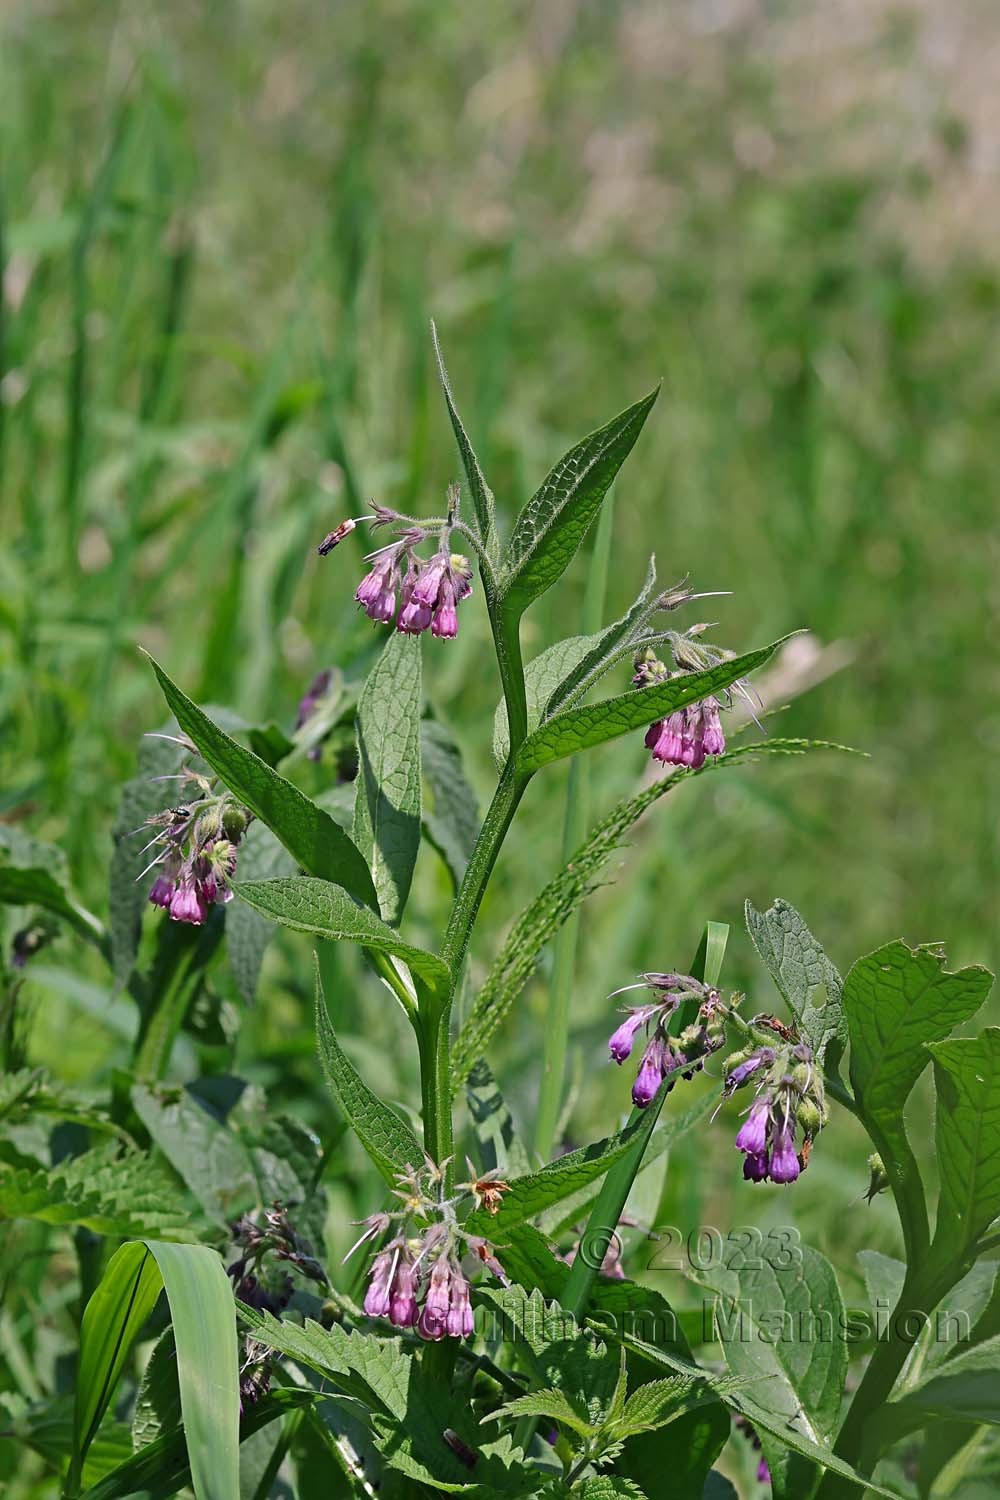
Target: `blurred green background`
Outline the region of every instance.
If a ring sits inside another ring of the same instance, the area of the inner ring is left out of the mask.
[[[699,782],[655,809],[583,925],[575,1064],[587,1080],[605,1055],[609,991],[641,968],[685,964],[707,916],[734,923],[730,980],[773,1005],[739,926],[743,898],[797,904],[840,966],[889,937],[944,941],[954,963],[996,959],[998,565],[995,469],[1000,396],[996,70],[1000,62],[1000,18],[989,4],[676,2],[567,0],[485,7],[379,0],[363,5],[41,3],[4,6],[0,101],[4,140],[0,622],[0,815],[66,847],[78,890],[102,914],[117,785],[134,771],[138,735],[163,721],[162,703],[136,645],[152,650],[193,697],[287,724],[316,669],[364,670],[379,641],[352,604],[362,546],[317,559],[316,542],[367,498],[430,515],[459,469],[432,365],[428,319],[437,318],[459,403],[507,522],[568,444],[663,379],[662,396],[618,485],[608,616],[634,596],[652,550],[663,577],[734,592],[709,606],[720,643],[742,650],[807,626],[828,679],[792,700],[780,732],[841,740],[871,755],[754,766]],[[461,741],[477,790],[490,790],[489,723],[499,689],[479,598],[466,605],[457,643],[426,646],[428,692]],[[297,1100],[316,1081],[305,1011],[308,953],[286,941],[268,958],[263,1001],[240,1042],[244,1067],[280,1057],[264,1080]],[[497,932],[557,866],[564,781],[559,767],[532,787],[483,916]],[[39,988],[34,1050],[77,1076],[106,1067],[112,1054],[101,1027]],[[544,969],[497,1050],[506,1088],[526,1113],[546,998]],[[583,557],[525,621],[527,654],[576,629],[587,570]],[[637,785],[649,763],[639,737],[592,755],[594,816]],[[797,1201],[861,1193],[865,1178],[847,1129]],[[449,894],[430,849],[421,856],[414,927],[441,920]],[[611,1069],[581,1099],[577,1120],[604,1130],[627,1088]],[[375,1048],[386,1040],[384,1008],[358,1025]],[[857,1233],[892,1235],[878,1204]],[[487,925],[474,950],[474,975],[496,946]],[[414,1098],[410,1076],[384,1085]]]

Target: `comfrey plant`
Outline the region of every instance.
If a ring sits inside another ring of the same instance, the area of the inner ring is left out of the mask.
[[[193,1490],[199,1500],[280,1494],[656,1497],[690,1500],[770,1489],[781,1500],[861,1494],[954,1495],[993,1464],[1000,1344],[994,1286],[1000,1242],[1000,1030],[966,1033],[991,984],[984,969],[947,970],[939,949],[891,942],[841,974],[789,904],[746,910],[748,933],[786,1013],[760,1011],[721,984],[729,927],[709,920],[694,946],[619,989],[609,1058],[631,1075],[632,1111],[603,1139],[560,1155],[575,915],[635,820],[697,778],[817,746],[787,739],[741,740],[738,718],[760,716],[749,679],[776,647],[734,653],[708,643],[704,622],[677,629],[666,621],[704,595],[657,584],[654,566],[622,618],[603,624],[594,604],[611,534],[610,487],[652,408],[655,392],[576,445],[552,470],[501,541],[495,505],[442,371],[444,393],[466,480],[432,521],[377,506],[334,527],[318,550],[379,633],[364,683],[326,669],[307,688],[291,733],[200,709],[154,664],[174,725],[144,747],[117,826],[109,927],[81,907],[62,877],[57,852],[5,833],[0,895],[17,909],[8,991],[16,999],[40,948],[63,926],[94,946],[138,1011],[134,1042],[105,1103],[70,1093],[36,1070],[13,1066],[1,1098],[0,1212],[76,1230],[82,1314],[72,1430],[56,1456],[69,1500]],[[747,1203],[785,1211],[818,1180],[831,1203],[843,1189],[833,1159],[856,1152],[854,1203],[892,1193],[902,1259],[862,1253],[871,1309],[846,1309],[835,1270],[819,1251],[778,1236],[779,1253],[748,1253],[745,1230],[698,1256],[662,1292],[645,1264],[638,1172],[692,1134]],[[263,951],[282,925],[290,964],[315,944],[315,1026],[320,1065],[341,1123],[325,1140],[271,1106],[259,1085],[231,1076],[241,1001],[252,1004]],[[564,859],[498,943],[477,921],[498,857],[528,786],[554,763],[619,740],[645,782],[588,830],[583,782],[571,774]],[[495,792],[481,821],[454,742],[425,706],[422,635],[429,664],[477,606],[488,616],[502,698],[494,720]],[[532,1145],[520,1136],[487,1060],[548,943],[555,944]],[[586,628],[523,663],[520,620],[544,591],[556,584],[597,522]],[[420,1096],[384,1098],[388,1073],[356,1035],[388,993],[411,1029]],[[414,871],[423,846],[444,860],[454,891],[443,932],[409,910]],[[903,1106],[928,1067],[936,1098],[937,1210],[932,1232],[923,1170],[930,1136]],[[52,1453],[55,1397],[7,1403],[18,1440]],[[40,1112],[66,1116],[84,1136],[45,1157],[25,1123]],[[337,547],[362,525],[389,530],[358,584]],[[129,1354],[164,1290],[167,1301],[142,1378]],[[343,1249],[350,1201],[361,1235],[333,1272],[327,1234]],[[962,1314],[959,1342],[936,1335],[938,1313]],[[303,771],[330,784],[314,801],[298,783]]]

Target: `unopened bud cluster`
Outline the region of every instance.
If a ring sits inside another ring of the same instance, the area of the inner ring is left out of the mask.
[[[620,1065],[631,1056],[639,1032],[644,1033],[646,1041],[632,1091],[633,1103],[640,1109],[650,1105],[664,1080],[671,1089],[678,1077],[688,1080],[703,1067],[705,1058],[724,1043],[726,1012],[717,991],[690,976],[668,973],[645,973],[638,985],[625,988],[645,988],[656,997],[651,1001],[628,1009],[626,1018],[609,1039],[610,1057]],[[698,1003],[697,1019],[675,1035],[669,1034],[669,1022],[682,1002]]]
[[[388,623],[395,617],[396,629],[412,636],[428,630],[439,639],[454,639],[458,629],[457,606],[472,593],[472,569],[467,557],[451,550],[450,536],[458,508],[458,489],[453,486],[449,492],[449,513],[447,521],[438,527],[416,524],[383,507],[376,507],[372,520],[375,526],[406,522],[397,528],[398,539],[366,556],[372,567],[356,589],[355,598],[370,618],[377,623]],[[353,519],[341,523],[317,549],[326,556],[358,523]],[[416,550],[436,530],[438,538],[438,548],[431,557],[419,557]]]
[[[372,1317],[387,1317],[396,1328],[415,1328],[423,1338],[436,1341],[446,1337],[471,1337],[474,1328],[469,1284],[464,1268],[467,1259],[484,1266],[506,1286],[507,1279],[487,1240],[464,1231],[455,1212],[462,1200],[472,1195],[476,1204],[495,1213],[507,1185],[492,1175],[460,1184],[452,1197],[444,1197],[442,1169],[428,1159],[423,1166],[399,1177],[400,1188],[394,1192],[403,1205],[400,1210],[379,1212],[364,1220],[365,1231],[350,1253],[364,1243],[392,1235],[376,1252],[369,1269],[363,1310]]]
[[[168,911],[172,920],[200,926],[205,921],[211,906],[232,900],[230,884],[236,868],[238,848],[252,816],[227,793],[211,795],[207,781],[193,776],[205,795],[192,803],[173,807],[151,816],[144,825],[158,830],[145,849],[157,847],[159,852],[143,874],[156,867],[158,872],[147,899]]]
[[[813,1141],[828,1118],[823,1081],[807,1043],[784,1038],[779,1046],[761,1045],[750,1051],[737,1052],[726,1060],[724,1094],[725,1098],[753,1082],[756,1096],[736,1137],[735,1146],[744,1153],[743,1177],[752,1182],[793,1183],[808,1164]],[[801,1135],[801,1146],[796,1146],[796,1136]]]

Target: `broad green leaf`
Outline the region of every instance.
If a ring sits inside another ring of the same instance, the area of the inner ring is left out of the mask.
[[[639,689],[592,704],[574,708],[558,713],[528,736],[518,751],[514,765],[519,774],[528,775],[554,761],[607,742],[633,730],[644,729],[657,720],[710,695],[717,694],[766,663],[782,641],[722,662],[704,671],[687,674],[662,684]]]
[[[906,1271],[905,1263],[873,1250],[858,1251],[858,1259],[862,1265],[869,1301],[876,1312],[884,1315],[892,1312],[896,1306],[902,1293]]]
[[[210,1219],[223,1226],[232,1221],[255,1203],[257,1196],[253,1166],[247,1148],[227,1126],[201,1106],[186,1089],[175,1087],[152,1088],[139,1084],[132,1089],[132,1104],[152,1139],[200,1203]]]
[[[398,926],[408,895],[420,841],[421,817],[420,715],[421,711],[421,640],[393,631],[367,679],[359,701],[357,721],[359,767],[354,816],[353,840],[369,865],[381,914],[390,925]]]
[[[481,822],[477,799],[465,776],[460,750],[446,728],[436,720],[426,719],[421,723],[421,759],[423,775],[432,798],[432,810],[424,809],[423,822],[426,836],[448,866],[456,891],[460,885],[477,838]]]
[[[30,1218],[49,1224],[87,1227],[97,1233],[125,1237],[155,1230],[158,1235],[179,1239],[197,1238],[198,1226],[192,1223],[190,1203],[144,1152],[124,1151],[113,1142],[61,1161],[56,1167],[30,1166],[14,1167],[0,1161],[0,1219]]]
[[[808,1435],[801,1422],[793,1424],[782,1411],[775,1411],[743,1387],[727,1393],[726,1402],[756,1428],[759,1434],[767,1434],[802,1458],[832,1472],[873,1493],[898,1500],[892,1491],[858,1473],[823,1443]],[[609,1337],[650,1362],[668,1371],[705,1378],[706,1372],[659,1347],[627,1332],[619,1334],[609,1329]],[[771,1451],[778,1452],[772,1443]]]
[[[104,949],[109,940],[101,921],[80,905],[67,886],[64,854],[54,846],[32,839],[17,829],[0,825],[0,904],[19,906],[37,905],[61,919],[87,940]]]
[[[250,751],[239,745],[183,694],[154,660],[150,659],[164,695],[181,729],[188,735],[205,761],[230,791],[273,831],[302,868],[312,875],[337,884],[361,902],[374,905],[376,898],[369,869],[359,850],[337,823],[298,789]]]
[[[588,531],[608,489],[633,446],[658,393],[658,388],[573,447],[555,466],[517,519],[506,553],[501,586],[504,609],[517,618],[529,604],[556,581],[569,564]]]
[[[67,1480],[67,1493],[78,1494],[84,1462],[135,1340],[153,1310],[164,1284],[157,1265],[144,1243],[134,1242],[121,1246],[110,1259],[101,1280],[87,1304],[81,1325],[79,1362],[76,1379],[73,1438],[73,1455]]]
[[[502,1238],[508,1229],[543,1212],[600,1178],[632,1147],[643,1126],[641,1122],[609,1137],[556,1159],[538,1172],[512,1179],[496,1214],[490,1214],[485,1208],[477,1210],[469,1217],[469,1228],[473,1233]]]
[[[1000,1335],[961,1353],[939,1365],[921,1382],[907,1389],[905,1396],[890,1404],[891,1413],[915,1417],[914,1426],[921,1425],[928,1415],[943,1419],[958,1419],[977,1424],[1000,1425]]]
[[[637,600],[620,619],[594,633],[567,638],[551,646],[527,663],[525,670],[527,718],[529,733],[546,720],[571,697],[577,697],[594,685],[619,656],[619,650],[646,612],[656,581],[655,567],[651,561],[646,583]],[[505,764],[509,751],[509,735],[505,700],[501,700],[495,712],[493,732],[493,757],[499,769]]]
[[[338,885],[308,876],[257,882],[237,882],[234,887],[236,894],[261,915],[292,929],[335,941],[345,940],[401,959],[429,991],[442,998],[448,993],[449,971],[440,959],[405,942],[398,934],[371,911],[352,902]]]
[[[227,906],[225,927],[227,957],[239,992],[248,1005],[253,1004],[265,951],[275,930],[275,925],[261,916],[244,903],[235,901]],[[245,881],[287,877],[296,874],[295,862],[280,842],[262,822],[251,824],[240,846],[238,856],[238,877]]]
[[[848,1360],[844,1309],[834,1270],[818,1251],[802,1246],[801,1260],[781,1269],[765,1262],[733,1269],[721,1265],[695,1277],[700,1284],[716,1292],[715,1328],[733,1374],[748,1381],[754,1401],[816,1445],[831,1446],[837,1433]],[[784,1448],[776,1448],[766,1435],[762,1437],[776,1496],[790,1498],[809,1492],[813,1483],[808,1467]]]
[[[912,949],[897,940],[856,961],[844,982],[843,1003],[851,1041],[850,1077],[861,1116],[885,1165],[912,1258],[926,1248],[927,1230],[923,1188],[917,1163],[907,1138],[903,1116],[904,1103],[931,1056],[923,1044],[943,1038],[956,1026],[973,1016],[987,996],[993,977],[979,966],[949,973],[939,952],[929,946]]]
[[[1000,1028],[988,1027],[979,1036],[932,1043],[937,1104],[936,1145],[940,1179],[940,1190],[932,1258],[940,1268],[975,1254],[975,1244],[1000,1214]],[[990,984],[979,981],[975,992],[984,998]]]
[[[339,1106],[381,1174],[391,1187],[397,1187],[397,1175],[410,1167],[419,1167],[424,1161],[423,1150],[409,1126],[370,1089],[347,1058],[338,1042],[326,1005],[317,962],[316,969],[316,1022],[319,1057],[324,1076]]]
[[[601,1329],[588,1329],[556,1302],[548,1301],[537,1288],[529,1292],[517,1284],[502,1288],[489,1284],[479,1287],[477,1299],[493,1314],[484,1324],[485,1339],[499,1338],[504,1342],[522,1346],[539,1384],[564,1392],[578,1418],[596,1424],[613,1400],[620,1373],[620,1358],[610,1353]]]
[[[796,910],[784,900],[777,899],[765,913],[759,913],[748,900],[745,908],[746,924],[753,943],[816,1057],[821,1063],[828,1045],[836,1041],[840,1052],[847,1038],[847,1026],[842,1009],[843,983],[839,974]]]
[[[439,375],[453,430],[472,498],[475,517],[480,537],[489,556],[494,557],[496,547],[494,497],[486,481],[456,406],[438,338],[436,327],[432,321],[431,330]]]
[[[132,1457],[84,1493],[82,1500],[133,1500],[140,1496],[145,1500],[165,1500],[192,1484],[183,1428],[178,1427],[150,1442]],[[248,1438],[292,1410],[312,1405],[320,1398],[314,1390],[288,1387],[273,1390],[250,1407],[240,1422],[240,1439]]]

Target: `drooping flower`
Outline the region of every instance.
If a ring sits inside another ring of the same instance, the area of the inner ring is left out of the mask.
[[[631,1055],[637,1035],[645,1027],[647,1039],[632,1092],[633,1102],[637,1108],[645,1108],[655,1098],[661,1084],[666,1081],[668,1089],[673,1087],[676,1074],[688,1080],[701,1068],[705,1057],[722,1045],[724,1037],[724,1017],[720,1009],[718,992],[690,976],[674,973],[647,972],[642,975],[638,984],[624,987],[618,994],[630,989],[643,988],[652,992],[655,1000],[631,1009],[609,1039],[610,1057],[620,1065]],[[668,1022],[684,1001],[697,1002],[697,1020],[676,1035],[669,1034]]]
[[[400,560],[405,550],[405,543],[391,544],[366,560],[373,562],[371,569],[358,586],[354,597],[371,619],[378,623],[386,623],[392,619],[396,608],[396,591],[400,584]]]
[[[808,1164],[813,1140],[826,1121],[826,1107],[821,1073],[815,1068],[810,1048],[772,1018],[760,1018],[785,1037],[785,1047],[777,1048],[762,1044],[751,1053],[734,1054],[727,1062],[723,1098],[728,1098],[752,1078],[757,1081],[757,1096],[735,1138],[736,1148],[744,1153],[743,1175],[746,1180],[789,1184],[795,1181]],[[798,1150],[795,1144],[796,1131],[802,1131],[802,1145]]]
[[[149,892],[149,902],[168,911],[172,920],[197,925],[204,924],[211,906],[232,900],[230,884],[237,863],[237,847],[249,823],[249,814],[226,793],[212,796],[208,783],[196,776],[206,794],[190,806],[179,806],[151,816],[145,825],[158,829],[146,847],[159,846],[159,852],[138,878],[157,868],[158,873]]]
[[[417,561],[412,577],[407,580],[406,598],[397,622],[397,627],[402,633],[419,634],[430,628],[435,638],[453,639],[457,632],[457,602],[471,594],[471,570],[467,557],[442,549],[426,562]]]

